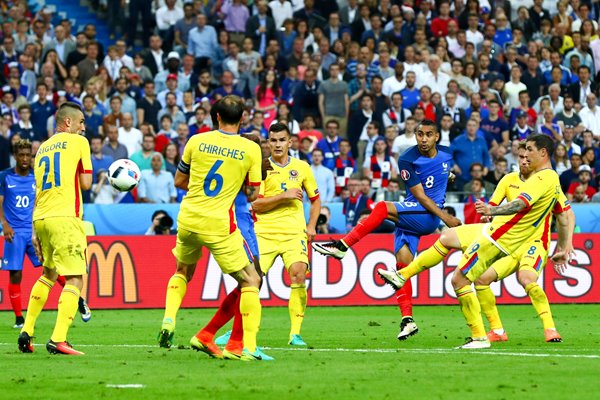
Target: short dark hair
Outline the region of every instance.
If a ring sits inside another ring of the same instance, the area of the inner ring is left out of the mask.
[[[13,154],[17,154],[19,149],[27,149],[32,150],[32,144],[29,140],[25,139],[19,139],[13,146]]]
[[[220,104],[219,109],[217,113],[219,116],[222,123],[235,125],[239,124],[243,114],[245,108],[245,104],[243,100],[238,96],[234,95],[227,95],[220,100]]]
[[[548,136],[543,134],[535,134],[530,136],[526,140],[526,142],[533,142],[538,150],[544,149],[547,151],[548,157],[552,157],[554,148],[554,143],[552,139]]]
[[[417,130],[421,127],[427,126],[428,127],[433,127],[435,132],[437,132],[437,126],[435,122],[429,119],[424,119],[418,124],[417,129]]]
[[[278,133],[284,131],[285,131],[288,137],[291,137],[291,134],[289,128],[286,124],[278,122],[272,124],[269,128],[269,135],[272,131],[274,133]]]
[[[331,124],[335,124],[339,129],[340,125],[338,121],[334,119],[331,119],[327,121],[325,125],[326,127]]]
[[[65,118],[73,116],[75,111],[82,112],[81,107],[76,103],[67,101],[61,105],[56,113],[55,117],[57,125],[62,124]]]
[[[320,152],[322,156],[323,154],[324,156],[323,150],[319,148],[314,148],[316,149],[313,149],[312,153],[314,156],[315,152]]]

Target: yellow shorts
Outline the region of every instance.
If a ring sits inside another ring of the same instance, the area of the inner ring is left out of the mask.
[[[476,238],[467,248],[460,260],[458,267],[461,271],[471,282],[475,282],[484,272],[498,260],[506,255],[484,236],[480,233]]]
[[[453,228],[458,238],[462,250],[464,253],[466,249],[473,241],[482,231],[485,224],[478,223],[480,224],[464,224]]]
[[[543,246],[542,242],[539,240],[534,240],[536,241],[525,242],[512,254],[510,256],[506,256],[498,260],[491,266],[496,272],[498,276],[497,280],[499,281],[520,270],[529,270],[535,273],[538,277],[547,262],[548,252]]]
[[[82,220],[75,217],[54,217],[34,221],[34,228],[41,245],[44,267],[55,269],[58,274],[64,276],[75,276],[87,274],[87,264],[86,257],[87,241],[83,226]]]
[[[291,265],[298,262],[304,263],[309,266],[307,251],[308,243],[306,233],[296,235],[283,235],[276,238],[273,236],[266,237],[266,236],[257,235],[257,239],[260,256],[260,267],[265,275],[271,267],[278,256],[282,257],[285,268],[288,270]]]
[[[185,264],[191,264],[195,265],[202,256],[202,247],[206,247],[213,256],[223,272],[227,275],[241,270],[248,266],[253,260],[250,250],[238,228],[231,235],[209,235],[192,232],[182,228],[179,228],[177,235],[176,245],[172,252],[178,261]]]

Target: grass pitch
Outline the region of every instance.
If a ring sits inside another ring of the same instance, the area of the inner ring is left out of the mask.
[[[94,311],[93,319],[85,325],[78,316],[69,336],[75,348],[87,353],[82,358],[47,354],[44,345],[51,333],[56,312],[43,312],[37,324],[35,354],[18,353],[16,342],[18,331],[11,328],[14,318],[11,312],[0,312],[0,363],[4,372],[0,375],[0,399],[192,399],[345,399],[552,399],[597,398],[597,381],[600,370],[600,305],[553,305],[553,312],[564,343],[548,344],[544,342],[541,324],[531,306],[500,306],[500,312],[509,336],[509,342],[492,345],[492,349],[475,351],[454,350],[469,333],[457,306],[415,308],[415,317],[421,332],[403,343],[396,339],[400,318],[397,308],[387,307],[308,308],[302,334],[309,345],[309,349],[291,349],[287,344],[289,322],[286,308],[263,308],[263,321],[259,341],[266,353],[275,357],[275,362],[244,363],[209,359],[205,354],[189,350],[189,339],[210,317],[215,310],[182,310],[179,315],[174,349],[159,349],[155,341],[160,325],[163,310]]]

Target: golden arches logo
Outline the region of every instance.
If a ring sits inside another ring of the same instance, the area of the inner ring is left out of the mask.
[[[131,252],[125,243],[119,241],[112,243],[106,251],[99,242],[89,242],[87,250],[88,270],[95,262],[97,269],[97,280],[98,290],[97,292],[99,297],[113,297],[115,292],[115,272],[120,264],[122,277],[123,291],[123,301],[126,303],[137,303],[139,299],[135,269]]]

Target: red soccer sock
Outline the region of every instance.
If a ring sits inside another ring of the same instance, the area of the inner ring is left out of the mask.
[[[403,287],[395,292],[397,302],[403,317],[412,317],[412,284],[410,279],[406,281]],[[397,263],[397,269],[399,270],[407,266],[405,264]]]
[[[243,347],[243,327],[242,316],[239,307],[239,299],[236,307],[231,335],[226,348],[229,349],[234,350],[239,347]]]
[[[22,311],[21,294],[21,289],[20,284],[15,284],[9,283],[8,291],[11,304],[16,317],[23,317]]]
[[[58,276],[56,280],[56,284],[57,283],[63,287],[65,286],[66,282],[66,280],[64,276]]]
[[[377,203],[372,212],[365,220],[355,226],[342,240],[347,247],[351,247],[367,235],[379,227],[388,216],[387,206],[385,202]]]
[[[225,325],[230,320],[234,317],[237,308],[239,313],[239,301],[241,292],[240,292],[239,288],[235,288],[232,292],[228,294],[211,320],[199,333],[213,337],[219,329]]]

